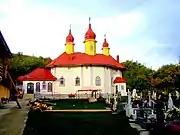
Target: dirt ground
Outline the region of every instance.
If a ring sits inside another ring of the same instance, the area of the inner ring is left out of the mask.
[[[19,100],[19,101],[21,105],[22,109],[18,109],[18,106],[17,108],[16,102],[13,102],[9,105],[5,106],[5,109],[0,109],[0,135],[21,135],[22,131],[24,128],[24,122],[27,116],[28,110],[27,106],[26,105],[27,101],[23,100]]]

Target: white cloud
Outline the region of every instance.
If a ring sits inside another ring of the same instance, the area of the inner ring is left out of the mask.
[[[12,4],[7,3],[2,6],[0,3],[0,11],[4,10],[7,14],[6,18],[0,20],[1,29],[10,48],[14,52],[23,52],[26,54],[42,56],[50,57],[54,58],[64,51],[65,47],[65,38],[68,34],[69,24],[72,24],[72,32],[75,38],[75,51],[84,51],[84,46],[83,42],[84,38],[84,35],[88,28],[88,19],[89,15],[85,16],[80,16],[80,14],[74,14],[68,9],[63,9],[61,6],[58,10],[56,9],[40,6],[36,6],[27,8],[25,5],[24,0],[8,0]],[[130,12],[128,13],[120,14],[115,16],[99,18],[94,15],[91,15],[92,19],[92,26],[97,36],[97,49],[98,53],[101,53],[101,48],[103,41],[103,35],[106,34],[111,49],[111,53],[113,56],[120,55],[122,61],[129,59],[139,60],[140,61],[145,62],[149,65],[153,63],[152,59],[146,59],[146,50],[153,46],[147,45],[146,40],[139,43],[127,44],[121,44],[120,40],[129,37],[133,35],[137,32],[137,28],[142,27],[146,20],[142,13],[134,12]],[[153,40],[147,44],[156,44]]]

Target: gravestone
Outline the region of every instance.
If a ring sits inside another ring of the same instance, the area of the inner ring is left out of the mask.
[[[129,90],[128,91],[128,102],[126,106],[126,116],[129,117],[132,115],[132,109],[131,98],[131,94]]]

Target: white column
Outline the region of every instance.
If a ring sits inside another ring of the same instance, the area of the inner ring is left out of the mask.
[[[107,82],[109,82],[109,79],[111,82],[111,69],[109,67],[109,69],[108,73],[109,71],[108,75]],[[108,85],[107,93],[110,93],[111,91],[112,86],[111,83],[108,83]]]
[[[93,80],[94,82],[93,75],[93,68],[94,67],[90,66],[90,70],[91,78],[91,86],[93,86]]]
[[[83,66],[81,66],[81,86],[83,89],[84,85],[84,75],[83,70]]]
[[[106,79],[107,78],[106,71],[106,67],[104,67],[104,88],[103,93],[106,93],[106,88],[107,84]]]
[[[24,80],[23,82],[23,86],[21,87],[24,89],[24,93],[28,94],[27,93],[27,84]]]

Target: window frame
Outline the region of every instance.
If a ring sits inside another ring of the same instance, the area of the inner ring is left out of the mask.
[[[65,85],[65,79],[62,75],[59,80],[59,85],[60,87],[64,87]],[[64,83],[61,83],[62,82]]]
[[[35,92],[40,92],[41,86],[40,82],[36,82],[36,83],[35,87],[36,86],[35,90],[37,91]],[[39,87],[39,88],[38,89],[38,87]]]
[[[42,83],[42,90],[46,90],[47,88],[47,84],[44,80]]]
[[[96,76],[95,81],[95,85],[97,86],[101,86],[101,80],[100,76]]]
[[[80,86],[80,77],[77,76],[75,79],[75,86]]]
[[[52,82],[48,82],[48,87],[47,91],[50,92],[54,91],[53,90],[53,83]],[[51,84],[51,89],[49,89],[49,88]]]
[[[125,89],[125,86],[121,84],[121,90],[123,90]],[[122,88],[123,88],[124,89],[122,89]]]

